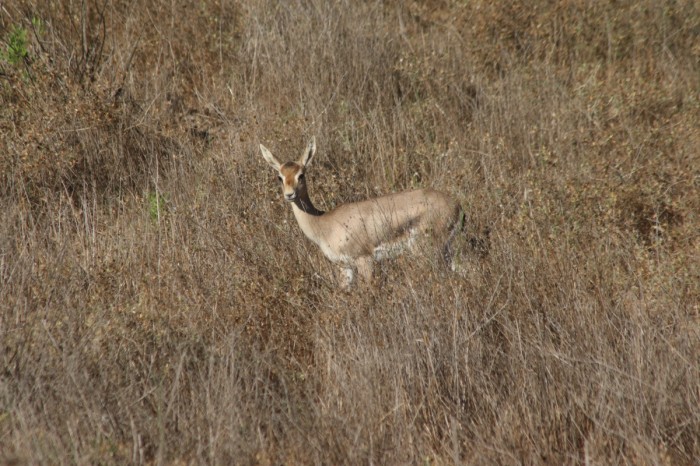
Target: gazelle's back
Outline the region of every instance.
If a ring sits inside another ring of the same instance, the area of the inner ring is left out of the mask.
[[[324,228],[319,232],[327,243],[338,254],[353,257],[360,255],[371,254],[373,249],[384,243],[399,241],[410,235],[414,235],[431,231],[441,235],[456,221],[459,215],[459,205],[444,193],[431,189],[418,190],[391,194],[359,202],[342,205],[327,213],[321,218]]]

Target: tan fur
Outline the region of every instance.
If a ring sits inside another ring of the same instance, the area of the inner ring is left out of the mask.
[[[319,246],[328,259],[342,266],[346,274],[345,286],[350,286],[356,269],[364,279],[370,279],[372,274],[372,262],[401,252],[406,248],[412,248],[419,237],[429,235],[444,245],[445,258],[449,263],[450,257],[449,245],[460,217],[461,210],[456,201],[446,194],[429,188],[387,195],[360,202],[344,204],[326,213],[316,210],[309,198],[304,174],[316,151],[315,139],[312,140],[298,161],[281,164],[264,146],[260,145],[261,152],[266,161],[277,171],[282,181],[285,200],[291,202],[294,215],[301,229],[308,238]]]

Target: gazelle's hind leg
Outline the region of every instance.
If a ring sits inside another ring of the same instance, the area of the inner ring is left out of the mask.
[[[442,250],[442,256],[443,262],[448,269],[455,271],[454,266],[454,259],[455,251],[453,246],[453,242],[455,235],[455,228],[450,233],[450,234],[445,243]]]
[[[358,273],[361,280],[366,283],[371,282],[373,271],[373,258],[370,256],[364,256],[355,260],[353,264],[343,264],[340,271],[341,275],[340,280],[342,289],[347,290],[351,289],[356,280],[356,276]]]
[[[453,245],[453,241],[458,233],[464,231],[466,224],[465,213],[460,209],[458,218],[450,228],[449,234],[443,247],[442,254],[444,262],[447,268],[455,272],[454,256],[455,252]]]

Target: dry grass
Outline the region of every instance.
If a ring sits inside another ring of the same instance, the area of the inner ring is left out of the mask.
[[[301,1],[199,2],[52,2],[26,0],[1,8],[0,23],[3,53],[0,69],[0,463],[417,464],[551,463],[556,464],[693,464],[700,455],[700,13],[696,2],[536,2],[523,8],[504,1],[348,2]],[[427,261],[396,260],[382,266],[375,287],[348,294],[336,291],[329,262],[301,234],[256,146],[261,141],[283,158],[296,156],[312,133],[318,137],[319,153],[311,176],[312,194],[320,207],[419,186],[434,186],[458,196],[470,219],[468,235],[483,239],[487,255],[463,249],[464,274],[449,274]],[[27,30],[27,56],[11,63],[6,52],[16,26]]]

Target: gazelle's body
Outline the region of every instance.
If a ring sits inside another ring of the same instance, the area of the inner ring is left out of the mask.
[[[412,248],[420,236],[428,235],[442,244],[444,257],[448,264],[451,259],[450,243],[460,220],[461,212],[457,202],[444,193],[431,189],[424,189],[386,195],[365,201],[341,205],[329,212],[316,210],[309,198],[304,174],[316,151],[315,141],[313,139],[299,161],[281,164],[264,146],[260,145],[263,157],[277,172],[282,183],[285,200],[291,203],[296,220],[306,236],[319,246],[328,259],[340,265],[345,271],[347,287],[352,283],[356,269],[364,279],[370,279],[372,274],[372,262],[401,252],[407,248]]]

